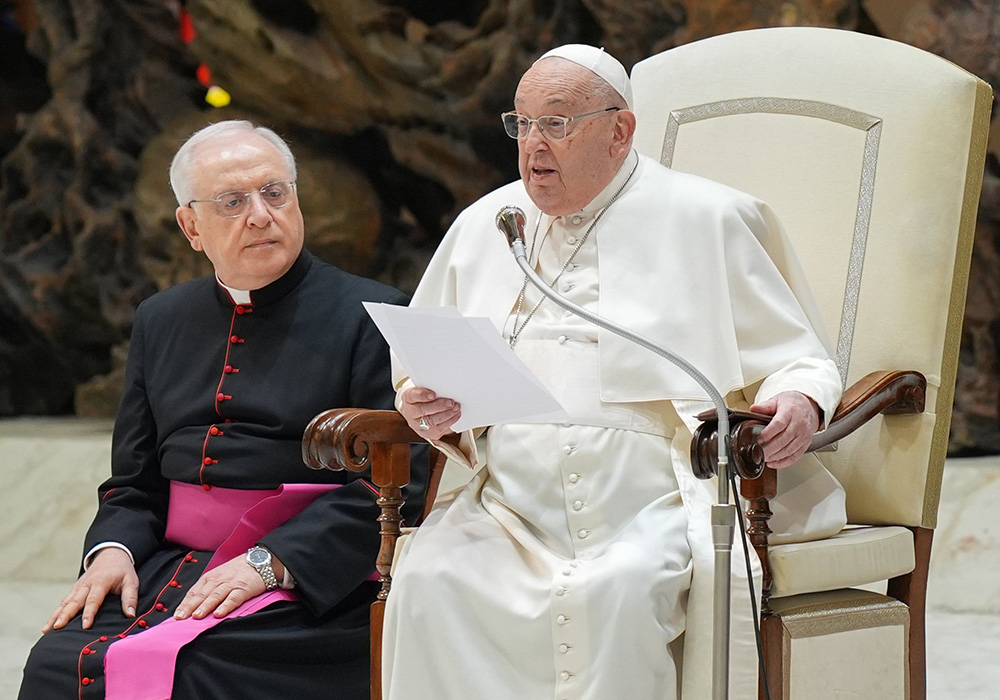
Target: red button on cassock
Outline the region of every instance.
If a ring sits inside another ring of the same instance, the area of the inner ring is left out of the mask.
[[[145,628],[146,627],[148,623],[144,619],[140,619],[137,624],[141,627]]]
[[[233,343],[237,343],[240,340],[238,336],[234,334],[230,337],[230,341]]]
[[[203,460],[203,464],[205,465],[209,465],[212,463],[212,459],[209,457],[205,457]]]
[[[212,426],[208,432],[212,435],[217,435],[221,432],[216,426]]]
[[[103,642],[107,642],[108,641],[108,637],[106,636],[101,636],[99,639],[99,641]]]
[[[240,315],[244,314],[247,310],[242,306],[237,306],[236,309],[236,313]]]
[[[207,491],[211,490],[212,487],[208,484],[203,484],[202,486],[203,490]]]
[[[81,684],[85,686],[90,684],[93,680],[91,678],[85,677],[81,679]]]

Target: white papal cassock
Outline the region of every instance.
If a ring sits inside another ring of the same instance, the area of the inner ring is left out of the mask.
[[[661,358],[590,325],[545,300],[524,326],[514,350],[570,412],[567,422],[494,426],[487,432],[485,461],[467,434],[459,461],[480,469],[464,489],[441,498],[427,522],[401,546],[386,614],[382,690],[387,700],[445,698],[487,700],[604,700],[621,697],[700,699],[710,697],[712,549],[707,512],[717,493],[714,482],[694,479],[686,455],[693,415],[706,406],[700,389]],[[467,316],[488,316],[508,337],[542,298],[530,285],[517,312],[523,277],[492,221],[500,207],[514,203],[526,211],[533,263],[547,282],[562,272],[555,289],[571,300],[675,350],[702,370],[734,405],[795,389],[813,397],[828,416],[841,396],[839,375],[810,319],[818,319],[794,258],[770,210],[752,198],[711,182],[672,172],[633,152],[607,189],[578,214],[553,218],[539,213],[518,182],[488,195],[460,215],[432,261],[414,297],[413,306],[455,305]],[[775,526],[798,538],[835,532],[844,522],[842,489],[810,456],[787,471],[778,487],[792,485],[774,506]],[[732,698],[756,697],[756,669],[742,551],[734,547]]]

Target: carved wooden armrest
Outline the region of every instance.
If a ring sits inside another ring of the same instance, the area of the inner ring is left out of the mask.
[[[808,451],[817,450],[845,437],[879,414],[914,414],[923,412],[927,381],[921,373],[914,371],[876,371],[865,376],[846,390],[841,402],[825,430],[815,432]],[[764,471],[763,453],[757,443],[759,434],[770,420],[769,416],[747,412],[730,411],[731,467],[744,479],[758,478]],[[691,446],[692,469],[701,478],[707,478],[713,475],[717,467],[717,415],[713,409],[697,416],[703,423],[696,429]]]

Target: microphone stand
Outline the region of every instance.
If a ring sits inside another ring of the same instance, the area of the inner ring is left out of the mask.
[[[646,338],[583,308],[564,298],[540,279],[528,262],[524,240],[525,215],[517,206],[502,207],[496,217],[496,226],[506,236],[517,263],[530,281],[547,297],[561,307],[608,331],[612,332],[649,350],[668,360],[693,378],[705,391],[714,404],[718,415],[718,432],[717,503],[712,506],[711,519],[714,550],[713,665],[712,700],[727,700],[729,695],[731,555],[736,518],[736,505],[730,503],[729,482],[729,454],[730,442],[728,410],[720,393],[702,373],[678,355]]]

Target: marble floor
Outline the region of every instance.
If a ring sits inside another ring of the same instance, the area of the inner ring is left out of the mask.
[[[0,698],[15,699],[23,661],[51,610],[67,591],[75,569],[83,534],[96,503],[94,489],[106,470],[110,426],[100,422],[59,421],[0,421],[0,557],[6,564],[0,572]],[[995,700],[1000,697],[1000,523],[994,515],[1000,496],[1000,457],[949,460],[946,466],[930,573],[927,620],[928,700]],[[56,479],[53,474],[37,468],[42,463],[69,467]],[[49,562],[47,568],[39,566],[39,559]]]

